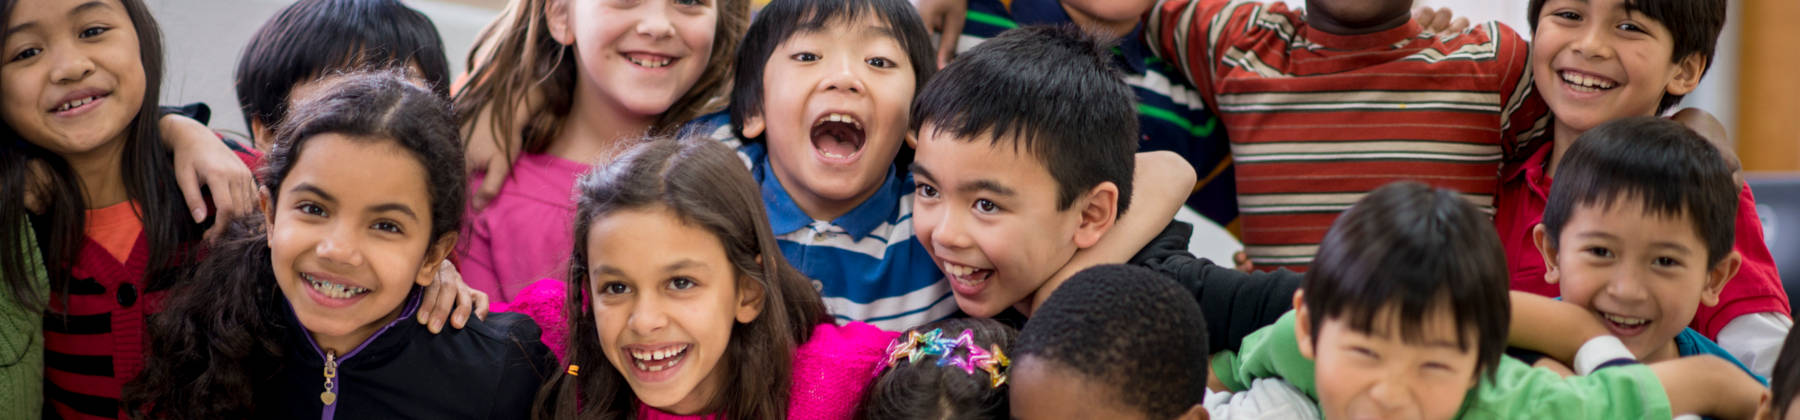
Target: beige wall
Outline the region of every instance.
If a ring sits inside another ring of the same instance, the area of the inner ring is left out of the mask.
[[[1800,77],[1795,77],[1795,71],[1800,68],[1800,56],[1788,52],[1800,38],[1800,27],[1794,24],[1800,20],[1800,3],[1793,0],[1743,0],[1744,13],[1741,22],[1743,51],[1752,52],[1741,56],[1737,103],[1740,114],[1733,134],[1738,140],[1740,157],[1747,171],[1800,171]]]

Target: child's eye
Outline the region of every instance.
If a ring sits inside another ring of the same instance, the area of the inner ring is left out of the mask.
[[[42,50],[39,48],[28,48],[21,51],[13,57],[11,61],[19,61],[32,58],[38,55]]]
[[[100,27],[91,27],[93,28],[88,28],[82,31],[79,35],[80,38],[89,38],[100,35],[108,31],[110,28]]]
[[[1447,364],[1442,363],[1438,362],[1427,362],[1422,365],[1422,369],[1429,370],[1434,370],[1438,371],[1447,372],[1452,371],[1452,368]]]
[[[698,285],[693,279],[686,277],[674,277],[669,282],[669,288],[676,290],[688,290]]]
[[[802,52],[800,53],[796,53],[790,56],[791,59],[798,61],[805,62],[810,62],[817,61],[821,58],[816,54],[808,52]]]
[[[303,214],[308,215],[322,217],[327,216],[325,209],[321,206],[311,203],[300,203],[294,208]]]
[[[385,221],[381,221],[372,225],[371,228],[391,233],[399,234],[404,233],[401,227],[396,223]]]
[[[934,186],[923,184],[919,184],[916,189],[916,194],[924,198],[936,198],[938,195],[938,191]]]
[[[674,3],[678,5],[689,6],[704,6],[706,1],[698,0],[674,0]]]
[[[630,287],[624,284],[615,282],[613,283],[607,283],[600,286],[599,291],[601,295],[618,295],[628,293],[630,292]]]
[[[867,63],[878,68],[893,68],[898,66],[893,60],[881,57],[876,57],[865,60]]]
[[[1349,348],[1353,353],[1359,356],[1372,360],[1380,360],[1380,355],[1371,349],[1364,347],[1357,346]]]
[[[1640,26],[1634,23],[1625,22],[1627,23],[1620,23],[1616,28],[1620,30],[1628,31],[1633,32],[1647,32]]]
[[[1596,257],[1603,258],[1609,258],[1613,257],[1613,253],[1610,249],[1602,247],[1591,247],[1586,249],[1586,252]]]
[[[1578,21],[1581,20],[1581,15],[1572,11],[1560,11],[1551,14],[1551,16],[1574,21]]]
[[[1678,267],[1682,265],[1680,261],[1670,257],[1660,257],[1653,260],[1653,264],[1657,266],[1664,267]]]
[[[986,214],[990,214],[997,213],[1000,209],[998,205],[987,199],[978,199],[974,204],[974,208],[979,212]]]

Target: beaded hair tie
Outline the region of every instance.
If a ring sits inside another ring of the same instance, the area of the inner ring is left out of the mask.
[[[937,366],[956,366],[972,376],[977,368],[990,374],[990,387],[998,388],[1007,382],[1007,369],[1010,365],[1010,361],[1000,349],[998,345],[991,345],[985,350],[976,345],[969,330],[965,330],[955,338],[944,337],[941,329],[934,329],[927,333],[911,332],[906,336],[898,337],[889,345],[885,362],[883,368],[894,366],[903,359],[910,363],[915,363],[926,357],[938,357]],[[958,355],[956,349],[966,348],[966,355]]]

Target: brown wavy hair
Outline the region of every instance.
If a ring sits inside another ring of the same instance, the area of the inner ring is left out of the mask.
[[[734,324],[724,357],[714,369],[725,369],[724,388],[705,410],[738,419],[785,419],[794,348],[808,339],[814,326],[833,322],[812,282],[786,262],[771,230],[756,185],[735,153],[719,142],[697,137],[678,140],[667,136],[640,143],[609,165],[581,178],[576,188],[578,207],[566,283],[565,312],[569,330],[563,372],[552,377],[539,392],[534,419],[618,419],[632,417],[638,400],[620,372],[605,357],[587,297],[590,290],[585,239],[594,221],[619,211],[657,207],[673,212],[678,219],[706,230],[719,239],[731,264],[744,280],[737,288],[760,287],[763,292],[760,315],[752,322]],[[567,365],[583,366],[578,375],[567,375]]]
[[[571,109],[578,71],[570,54],[575,54],[573,46],[559,44],[550,34],[545,8],[549,0],[511,0],[501,15],[483,29],[468,57],[469,83],[454,95],[455,118],[465,138],[471,139],[478,122],[485,117],[493,121],[489,127],[500,151],[514,154],[504,139],[519,135],[523,151],[538,153],[548,147]],[[696,83],[653,122],[650,134],[673,134],[685,123],[702,115],[723,109],[730,84],[736,46],[743,37],[750,21],[749,0],[716,0],[719,13],[712,49],[705,69]],[[514,115],[526,115],[523,121],[515,121]]]

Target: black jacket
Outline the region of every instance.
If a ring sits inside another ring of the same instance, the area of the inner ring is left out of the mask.
[[[320,394],[325,390],[324,357],[297,321],[290,317],[282,365],[274,376],[258,384],[256,419],[522,419],[530,416],[532,402],[541,383],[556,369],[557,361],[540,339],[540,329],[528,316],[511,313],[491,313],[484,322],[472,316],[461,330],[447,326],[437,335],[413,319],[411,308],[360,348],[338,356],[337,389],[332,417],[326,417]]]
[[[1165,274],[1193,293],[1203,312],[1208,331],[1210,352],[1238,349],[1244,337],[1264,326],[1272,324],[1282,315],[1292,309],[1292,299],[1301,282],[1302,274],[1284,269],[1271,272],[1246,273],[1215,264],[1209,260],[1193,256],[1187,249],[1193,226],[1184,222],[1174,221],[1129,261],[1131,265],[1147,267]]]

